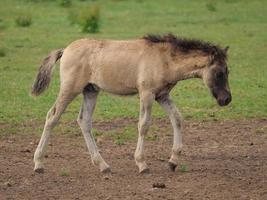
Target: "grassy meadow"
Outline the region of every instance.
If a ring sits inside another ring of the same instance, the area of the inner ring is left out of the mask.
[[[209,0],[116,0],[97,0],[93,1],[87,0],[73,0],[71,5],[61,6],[60,1],[44,0],[0,0],[0,124],[21,124],[30,121],[44,121],[46,113],[55,100],[59,87],[58,65],[54,72],[52,81],[49,88],[44,94],[37,98],[30,95],[30,89],[42,59],[53,49],[65,47],[71,42],[77,39],[86,37],[93,38],[126,39],[138,38],[148,33],[167,33],[171,32],[179,36],[207,40],[225,46],[230,45],[229,55],[230,83],[233,99],[232,103],[227,107],[220,108],[210,94],[208,90],[200,80],[193,79],[180,82],[172,92],[172,97],[185,119],[229,119],[252,118],[267,118],[267,66],[266,62],[267,44],[267,2],[263,0],[223,0],[219,1]],[[99,96],[94,120],[107,120],[124,117],[137,117],[139,109],[138,96],[121,97],[103,93]],[[99,10],[100,21],[98,33],[83,33],[79,25],[71,22],[71,14],[91,5],[97,6]],[[68,108],[62,120],[71,121],[75,120],[78,114],[81,101],[80,95]],[[155,102],[153,110],[153,117],[162,117],[166,115]],[[20,26],[17,19],[26,15],[31,19],[28,25]]]

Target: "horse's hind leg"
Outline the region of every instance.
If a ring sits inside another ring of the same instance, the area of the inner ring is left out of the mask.
[[[98,93],[99,92],[95,90],[92,85],[89,85],[84,89],[83,94],[83,101],[77,121],[81,129],[85,139],[93,164],[98,165],[100,169],[101,172],[107,172],[111,171],[109,166],[104,160],[100,154],[93,137],[91,129],[92,129],[92,117],[95,106]]]
[[[157,101],[161,106],[168,114],[173,128],[174,134],[173,132],[174,136],[172,151],[171,157],[169,161],[169,166],[172,171],[175,171],[175,169],[178,163],[178,157],[181,152],[182,146],[181,126],[181,117],[175,106],[172,102],[168,94],[164,96],[160,97]]]
[[[57,98],[55,103],[48,112],[47,115],[45,124],[42,135],[37,148],[34,154],[34,161],[35,165],[34,170],[35,172],[42,173],[44,170],[43,166],[43,162],[44,152],[48,142],[49,137],[53,128],[57,123],[60,118],[60,117],[70,102],[74,99],[75,95],[69,92],[66,92],[61,90]]]

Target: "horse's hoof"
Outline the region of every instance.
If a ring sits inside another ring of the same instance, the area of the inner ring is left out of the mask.
[[[39,174],[43,174],[44,172],[44,168],[38,168],[34,169],[34,171],[35,172]]]
[[[150,172],[149,168],[145,168],[141,170],[140,169],[139,173],[145,175],[150,173]]]
[[[106,174],[111,173],[111,169],[112,168],[108,167],[99,171],[103,172],[102,173]]]
[[[178,165],[171,162],[168,162],[168,166],[170,170],[170,171],[174,172],[177,166]]]

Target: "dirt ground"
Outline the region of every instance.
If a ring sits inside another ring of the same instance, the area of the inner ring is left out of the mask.
[[[0,199],[88,199],[92,200],[135,199],[149,199],[153,200],[162,199],[172,200],[177,199],[257,199],[262,200],[267,199],[267,119],[255,120],[219,121],[186,121],[183,130],[183,139],[184,147],[181,157],[181,166],[174,172],[168,171],[167,162],[171,152],[172,136],[170,125],[167,119],[158,119],[153,122],[160,127],[156,132],[158,139],[146,141],[145,146],[146,159],[150,167],[150,175],[139,175],[133,157],[136,141],[131,141],[123,145],[117,145],[107,134],[98,139],[98,145],[104,158],[112,167],[112,174],[101,174],[96,167],[92,165],[82,136],[78,127],[76,133],[53,135],[48,146],[45,162],[45,174],[34,174],[32,158],[40,136],[33,133],[41,124],[31,124],[33,130],[29,133],[23,133],[4,136],[0,138]],[[96,122],[95,127],[102,131],[120,128],[137,122],[131,119],[119,119],[114,121]],[[154,188],[153,184],[164,186],[166,188]],[[10,130],[2,124],[1,131]],[[76,126],[74,122],[65,125]]]

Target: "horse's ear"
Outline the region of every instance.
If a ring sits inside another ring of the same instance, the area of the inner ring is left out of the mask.
[[[217,52],[217,48],[216,47],[212,47],[211,54],[214,56],[216,56]]]
[[[217,50],[216,47],[212,47],[211,52],[210,61],[210,65],[212,65],[213,64],[218,53],[217,54]]]
[[[229,46],[226,46],[224,50],[227,54],[229,47]]]

